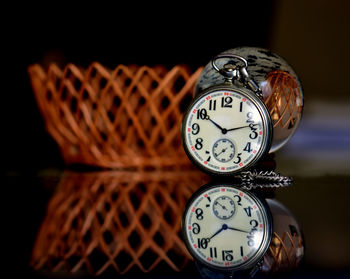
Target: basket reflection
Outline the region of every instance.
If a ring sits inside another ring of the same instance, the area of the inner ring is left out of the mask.
[[[208,177],[196,171],[174,172],[133,172],[107,171],[86,173],[68,172],[64,173],[55,193],[49,202],[46,214],[37,236],[32,255],[31,266],[37,270],[76,272],[85,272],[96,275],[101,274],[108,270],[123,274],[133,270],[148,272],[160,267],[176,271],[182,270],[188,263],[191,258],[182,242],[180,230],[182,212],[189,197],[200,186],[208,182]]]
[[[264,260],[262,268],[263,272],[270,274],[286,274],[295,272],[301,265],[304,258],[305,246],[303,235],[301,228],[297,220],[291,211],[282,203],[275,199],[267,199],[267,202],[271,211],[273,220],[273,236],[269,248],[264,257]]]

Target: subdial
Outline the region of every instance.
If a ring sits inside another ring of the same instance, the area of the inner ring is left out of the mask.
[[[235,211],[235,204],[233,200],[230,197],[223,195],[214,200],[213,205],[213,211],[215,215],[216,216],[221,219],[225,219],[224,220],[231,218],[234,215]]]
[[[214,158],[220,162],[227,162],[233,159],[235,154],[235,147],[233,143],[229,140],[227,139],[220,139],[214,143],[212,150],[214,157]]]

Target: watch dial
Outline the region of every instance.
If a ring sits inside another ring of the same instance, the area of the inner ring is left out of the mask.
[[[255,264],[262,256],[265,252],[269,244],[271,224],[269,223],[268,214],[260,201],[251,194],[231,186],[218,186],[209,188],[196,195],[188,205],[183,218],[183,231],[186,244],[193,257],[210,266],[225,269],[234,269],[240,267],[250,267]]]
[[[194,102],[184,117],[182,130],[185,150],[191,159],[198,165],[210,172],[217,173],[229,173],[237,172],[251,165],[266,152],[270,142],[269,127],[267,123],[267,119],[269,115],[265,107],[261,106],[258,101],[254,100],[249,96],[238,91],[220,89],[203,95]]]

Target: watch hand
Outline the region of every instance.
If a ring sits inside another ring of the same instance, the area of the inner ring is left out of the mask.
[[[247,231],[235,228],[231,227],[227,227],[227,229],[228,229],[241,232],[248,233],[250,232],[248,231]]]
[[[223,128],[218,124],[211,119],[209,115],[207,115],[206,120],[208,120],[213,123],[216,127],[220,129],[223,134],[226,134],[227,133],[227,129]]]
[[[215,236],[224,230],[228,229],[228,226],[225,224],[223,224],[221,229],[220,229],[216,232],[209,238],[208,239],[210,240]]]
[[[227,132],[240,129],[250,127],[255,125],[259,125],[257,124],[250,124],[248,125],[239,127],[228,129]]]
[[[227,208],[218,202],[216,201],[215,203],[219,205],[225,210],[227,211]]]
[[[223,153],[228,149],[226,147],[225,149],[221,149],[223,150],[218,154],[216,155],[217,157]]]

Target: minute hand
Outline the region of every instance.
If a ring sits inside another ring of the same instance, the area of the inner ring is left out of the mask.
[[[249,127],[253,125],[258,125],[256,124],[252,124],[244,126],[228,129],[227,132],[240,129]]]
[[[248,231],[247,231],[235,228],[231,227],[227,227],[227,229],[228,229],[241,232],[248,233],[250,232]]]

